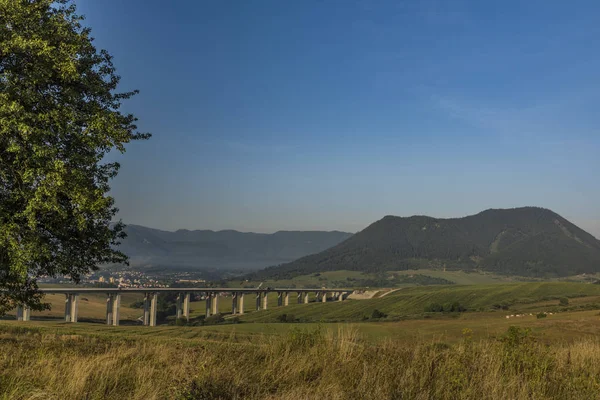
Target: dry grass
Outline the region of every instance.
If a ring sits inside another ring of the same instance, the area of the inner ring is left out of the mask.
[[[463,340],[453,345],[425,342],[409,345],[392,341],[375,344],[362,340],[358,331],[347,327],[333,331],[295,329],[280,337],[257,337],[253,344],[238,344],[225,340],[218,342],[149,341],[142,338],[136,339],[103,338],[84,335],[57,335],[30,328],[4,326],[0,331],[0,399],[247,399],[531,399],[596,399],[600,390],[600,339],[587,339],[570,343],[555,343],[550,346],[537,342],[523,330],[513,330],[503,339],[472,340],[468,329]]]

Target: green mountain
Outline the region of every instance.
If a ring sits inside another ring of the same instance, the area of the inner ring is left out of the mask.
[[[442,219],[423,216],[401,217],[387,216],[339,244],[322,252],[304,257],[287,264],[268,268],[253,275],[253,279],[274,278],[280,279],[317,272],[337,270],[355,270],[368,272],[440,267],[449,269],[480,270],[525,276],[565,276],[583,273],[600,272],[600,241],[552,211],[535,207],[525,207],[512,209],[490,209],[475,215],[460,218]]]
[[[330,232],[316,231],[281,231],[271,234],[248,233],[231,230],[216,231],[206,230],[180,230],[173,232],[154,229],[136,225],[127,225],[125,229],[127,236],[118,249],[130,257],[130,265],[137,268],[150,267],[154,268],[201,269],[259,269],[270,265],[288,262],[310,254],[319,252],[337,244],[350,237],[350,233],[334,231]]]

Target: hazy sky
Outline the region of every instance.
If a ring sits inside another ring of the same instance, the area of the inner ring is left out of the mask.
[[[123,221],[164,229],[231,229],[265,232],[287,229],[313,229],[357,231],[387,214],[406,216],[417,214],[445,217],[470,215],[485,209],[534,205],[550,208],[600,238],[600,2],[594,1],[308,1],[255,0],[221,1],[79,0],[78,4],[96,38],[96,44],[114,55],[124,90],[138,88],[142,93],[124,106],[140,117],[139,128],[154,133],[151,141],[132,143],[123,157],[121,173],[112,183]]]

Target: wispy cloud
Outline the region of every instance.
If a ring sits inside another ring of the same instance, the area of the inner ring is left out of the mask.
[[[430,99],[434,107],[452,117],[480,130],[482,135],[492,135],[496,134],[541,139],[545,141],[564,141],[567,137],[569,142],[582,142],[581,138],[590,137],[591,130],[580,125],[581,121],[578,109],[583,103],[594,101],[594,96],[585,90],[571,93],[562,93],[554,97],[545,99],[545,101],[528,107],[495,107],[486,105],[485,101],[469,101],[457,97],[436,95],[431,95]],[[599,132],[594,128],[595,134]]]

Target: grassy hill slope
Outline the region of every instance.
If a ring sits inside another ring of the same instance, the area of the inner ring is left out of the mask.
[[[504,274],[551,277],[600,272],[600,241],[550,210],[532,207],[513,209],[493,209],[463,218],[441,219],[422,216],[415,216],[406,218],[387,216],[341,243],[320,253],[311,255],[281,266],[268,268],[252,275],[253,279],[277,278],[281,279],[318,272],[340,270],[367,271],[396,270],[438,267],[444,266],[449,269],[479,269]]]
[[[283,313],[290,314],[302,321],[359,321],[371,316],[374,310],[378,310],[388,315],[389,318],[420,318],[425,316],[424,308],[433,303],[442,304],[457,302],[471,311],[491,311],[496,310],[506,312],[502,307],[507,307],[511,310],[529,309],[528,305],[551,300],[557,305],[559,297],[600,296],[600,285],[565,282],[531,282],[523,283],[460,286],[459,285],[445,286],[411,287],[401,289],[383,297],[366,300],[347,300],[340,302],[300,304],[291,304],[286,307],[277,307],[243,316],[241,320],[257,322],[273,322]],[[539,305],[541,310],[551,304]]]

